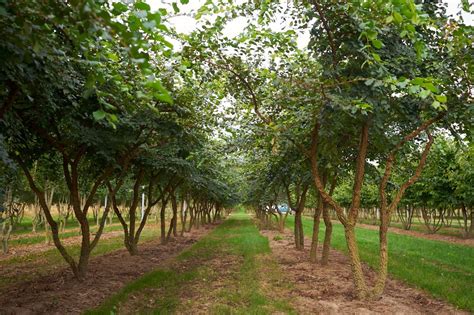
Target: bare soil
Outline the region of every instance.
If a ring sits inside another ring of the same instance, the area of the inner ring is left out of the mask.
[[[179,254],[183,250],[191,245],[211,230],[213,226],[207,226],[198,230],[194,230],[182,237],[172,240],[167,244],[160,244],[159,240],[155,240],[141,244],[139,247],[140,253],[133,257],[124,249],[119,250],[91,259],[87,279],[81,282],[74,279],[71,272],[64,268],[52,271],[49,275],[40,277],[33,280],[14,284],[0,291],[0,314],[79,314],[84,311],[98,306],[106,299],[122,288],[125,284],[162,265]],[[18,270],[19,277],[23,270]],[[3,271],[3,267],[0,273],[1,278]],[[32,270],[24,270],[28,272]]]
[[[419,290],[410,287],[400,281],[388,279],[385,293],[381,299],[374,301],[358,301],[353,294],[353,285],[348,257],[339,251],[331,250],[328,266],[323,266],[319,264],[313,264],[309,262],[309,248],[310,240],[306,238],[304,251],[299,251],[294,248],[292,232],[286,231],[282,234],[278,232],[265,230],[261,231],[264,236],[268,237],[273,254],[283,270],[282,276],[294,284],[290,294],[294,307],[301,314],[426,314],[467,314],[442,301],[438,300]],[[371,285],[375,282],[376,274],[372,269],[364,264],[364,271]],[[283,237],[281,240],[273,240],[276,235]]]
[[[48,244],[44,242],[33,244],[24,244],[20,245],[10,246],[8,254],[0,254],[0,261],[9,260],[7,259],[23,257],[29,255],[46,251],[52,249],[56,248],[52,241]],[[62,244],[66,246],[74,245],[79,244],[81,240],[81,236],[77,235],[61,239]],[[102,240],[117,237],[123,234],[123,230],[103,232],[100,239]]]
[[[406,230],[396,227],[389,227],[389,232],[402,235],[406,235],[425,239],[445,242],[462,245],[470,246],[474,246],[474,238],[464,239],[459,237],[448,235],[428,233],[417,231],[410,230]],[[378,226],[374,225],[358,223],[357,227],[373,230],[378,230],[379,228]]]

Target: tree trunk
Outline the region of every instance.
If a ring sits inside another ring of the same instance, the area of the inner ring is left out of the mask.
[[[315,263],[317,262],[317,250],[319,238],[320,218],[321,216],[323,204],[321,198],[319,198],[318,205],[318,206],[315,210],[313,220],[313,226],[312,241],[310,251],[310,262]]]
[[[323,247],[321,264],[323,265],[327,265],[329,257],[331,240],[332,232],[332,224],[329,211],[328,204],[324,201],[323,200],[324,205],[323,206],[323,217],[325,225],[325,235]]]
[[[166,228],[165,213],[166,209],[167,199],[166,199],[162,201],[162,203],[160,211],[160,225],[161,239],[161,243],[166,243]]]
[[[181,204],[180,214],[181,212],[181,231],[180,235],[183,236],[186,228],[187,216],[188,210],[188,206],[186,201],[184,197]]]
[[[2,245],[3,253],[6,254],[7,254],[9,250],[8,243],[11,233],[13,226],[10,221],[10,218],[6,218],[2,225]]]
[[[345,227],[345,236],[349,254],[351,268],[353,276],[353,280],[356,294],[357,298],[361,299],[365,299],[368,295],[368,289],[365,280],[359,254],[357,242],[356,241],[355,230],[354,226],[349,225]]]
[[[302,222],[302,213],[301,211],[297,211],[296,213],[295,211],[295,243],[296,249],[301,250],[305,249],[304,248],[304,238]]]
[[[385,211],[381,211],[381,218],[379,230],[379,268],[378,277],[374,289],[374,296],[376,297],[380,296],[383,292],[385,287],[387,277],[388,269],[388,246],[387,233],[390,221],[389,214],[391,214],[384,210]]]
[[[177,204],[176,197],[173,192],[170,197],[171,201],[173,214],[170,224],[167,236],[167,242],[171,237],[172,232],[173,234],[173,236],[177,237]]]

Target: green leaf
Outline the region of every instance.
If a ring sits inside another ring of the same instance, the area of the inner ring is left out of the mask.
[[[176,2],[173,2],[172,5],[175,15],[176,14],[180,12],[180,10]]]
[[[128,9],[127,5],[126,5],[123,3],[119,2],[115,2],[114,4],[113,2],[113,8],[112,12],[114,15],[118,15],[122,13],[127,11]]]
[[[110,122],[114,123],[118,122],[118,117],[114,114],[107,114],[107,120]]]
[[[173,104],[173,100],[169,94],[168,93],[164,93],[160,94],[161,93],[155,93],[154,96],[159,100],[163,102],[170,103],[168,104]]]
[[[159,80],[156,80],[152,81],[148,81],[144,84],[148,87],[156,91],[163,93],[167,92],[167,91],[163,86]]]
[[[94,112],[93,111],[93,115],[94,119],[98,121],[104,119],[106,116],[106,112],[105,112],[102,110],[98,110]]]
[[[419,85],[423,84],[424,80],[422,78],[416,77],[415,79],[411,80],[411,84],[418,85]]]
[[[469,2],[469,0],[461,0],[462,5],[462,9],[467,12],[471,13],[470,10],[470,6],[471,6]]]
[[[377,36],[377,32],[373,30],[370,30],[366,32],[367,36],[368,39],[371,40],[375,40]]]
[[[180,0],[180,3],[184,5],[188,4],[189,2],[189,0]]]
[[[403,18],[400,13],[396,12],[393,13],[393,17],[395,21],[395,22],[399,23],[403,22]]]
[[[437,101],[439,101],[441,103],[446,103],[447,101],[447,96],[445,95],[436,95],[435,97]]]
[[[432,93],[428,90],[422,90],[419,94],[419,96],[423,99],[424,99]]]
[[[376,79],[370,78],[372,79],[369,79],[365,81],[365,85],[369,86],[373,84],[375,80]]]
[[[419,41],[417,41],[414,45],[417,55],[417,58],[421,58],[421,56],[422,56],[425,49],[425,46],[423,42]]]
[[[433,83],[429,82],[425,83],[422,86],[434,93],[438,93],[438,91],[437,87],[434,86]]]
[[[409,88],[409,92],[413,94],[418,93],[418,92],[420,89],[420,87],[416,85],[411,86]]]
[[[383,44],[380,40],[376,39],[372,40],[372,45],[377,49],[381,49]]]
[[[109,52],[107,55],[107,57],[111,60],[115,62],[118,62],[119,61],[119,57],[114,53],[113,52]]]
[[[134,4],[134,7],[139,10],[150,11],[150,5],[144,2],[138,2]]]
[[[380,55],[379,55],[376,53],[372,53],[372,55],[375,60],[375,61],[380,62],[381,62],[381,58]]]

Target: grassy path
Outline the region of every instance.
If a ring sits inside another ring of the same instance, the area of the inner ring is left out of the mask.
[[[173,260],[164,268],[156,270],[130,283],[113,297],[106,301],[98,309],[90,311],[91,314],[108,314],[112,311],[120,313],[188,313],[192,310],[197,310],[201,313],[248,314],[294,313],[287,300],[280,293],[287,289],[288,284],[281,280],[279,266],[272,258],[267,238],[261,236],[249,216],[241,211],[233,214],[223,223]]]
[[[404,235],[389,233],[389,272],[392,277],[403,280],[407,283],[430,292],[434,296],[445,300],[461,308],[474,311],[474,247],[451,244]],[[361,228],[356,229],[358,243],[362,260],[371,266],[376,268],[378,263],[378,231]],[[341,224],[335,224],[333,230],[332,247],[347,253],[343,228]],[[311,236],[313,223],[312,219],[304,218],[303,222],[305,235]],[[288,228],[294,224],[294,217],[288,217]],[[321,224],[320,241],[324,236],[324,224]]]

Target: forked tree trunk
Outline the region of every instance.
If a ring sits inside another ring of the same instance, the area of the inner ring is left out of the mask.
[[[402,140],[397,145],[391,152],[386,163],[384,176],[382,178],[379,189],[380,197],[380,221],[381,219],[379,230],[379,271],[378,276],[372,295],[376,297],[380,296],[384,290],[387,278],[388,270],[388,246],[387,233],[390,221],[390,217],[400,202],[406,189],[412,185],[419,177],[423,169],[432,144],[434,140],[426,126],[424,129],[420,127]],[[386,186],[391,175],[391,171],[395,160],[395,155],[404,143],[412,139],[418,134],[425,129],[428,139],[428,141],[421,155],[421,158],[413,175],[401,185],[398,191],[397,191],[390,204],[388,204],[386,192]]]

